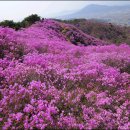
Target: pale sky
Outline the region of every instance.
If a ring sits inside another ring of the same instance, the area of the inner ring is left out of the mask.
[[[77,10],[82,8],[87,5],[91,4],[95,4],[112,5],[125,4],[129,2],[117,1],[0,1],[0,21],[3,20],[10,20],[19,21],[28,16],[29,15],[33,14],[37,14],[43,17],[52,17],[56,15],[60,15],[60,16],[65,13],[71,11]]]

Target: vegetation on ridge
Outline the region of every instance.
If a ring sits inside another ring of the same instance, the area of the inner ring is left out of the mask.
[[[23,18],[25,19],[20,22],[15,22],[12,20],[5,20],[1,22],[0,21],[0,26],[14,28],[12,29],[19,30],[20,28],[24,28],[28,27],[33,24],[37,21],[41,20],[41,17],[36,14],[33,14],[29,16],[25,18]]]
[[[74,25],[75,26],[79,29],[83,31],[85,33],[89,35],[93,36],[102,40],[103,40],[113,43],[117,43],[117,44],[125,42],[124,43],[130,44],[130,27],[128,26],[122,26],[110,23],[94,20],[79,19],[75,19],[73,20],[65,20],[60,22],[63,22]]]

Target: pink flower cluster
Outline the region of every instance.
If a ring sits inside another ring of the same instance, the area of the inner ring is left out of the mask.
[[[130,130],[130,46],[124,44],[117,46],[113,44],[109,45],[105,45],[105,42],[86,35],[74,27],[72,26],[51,20],[45,20],[35,24],[28,28],[17,31],[7,28],[0,28],[0,129],[4,130],[11,129],[65,129],[109,129]],[[76,46],[72,44],[74,42],[82,42],[89,46]],[[73,31],[73,37],[69,37]]]

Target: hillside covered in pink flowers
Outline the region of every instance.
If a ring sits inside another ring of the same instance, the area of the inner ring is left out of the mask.
[[[27,28],[16,31],[10,28],[0,27],[0,130],[18,130],[22,129],[29,130],[43,130],[58,129],[65,130],[63,129],[100,130],[108,129],[129,130],[130,128],[130,46],[124,43],[117,45],[100,40],[84,33],[72,25],[63,23],[51,19],[47,19],[36,23]]]

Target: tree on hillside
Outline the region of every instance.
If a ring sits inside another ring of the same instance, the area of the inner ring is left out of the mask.
[[[23,27],[27,27],[31,25],[37,21],[41,20],[41,17],[36,14],[33,14],[29,16],[24,19],[21,23],[21,24]]]

